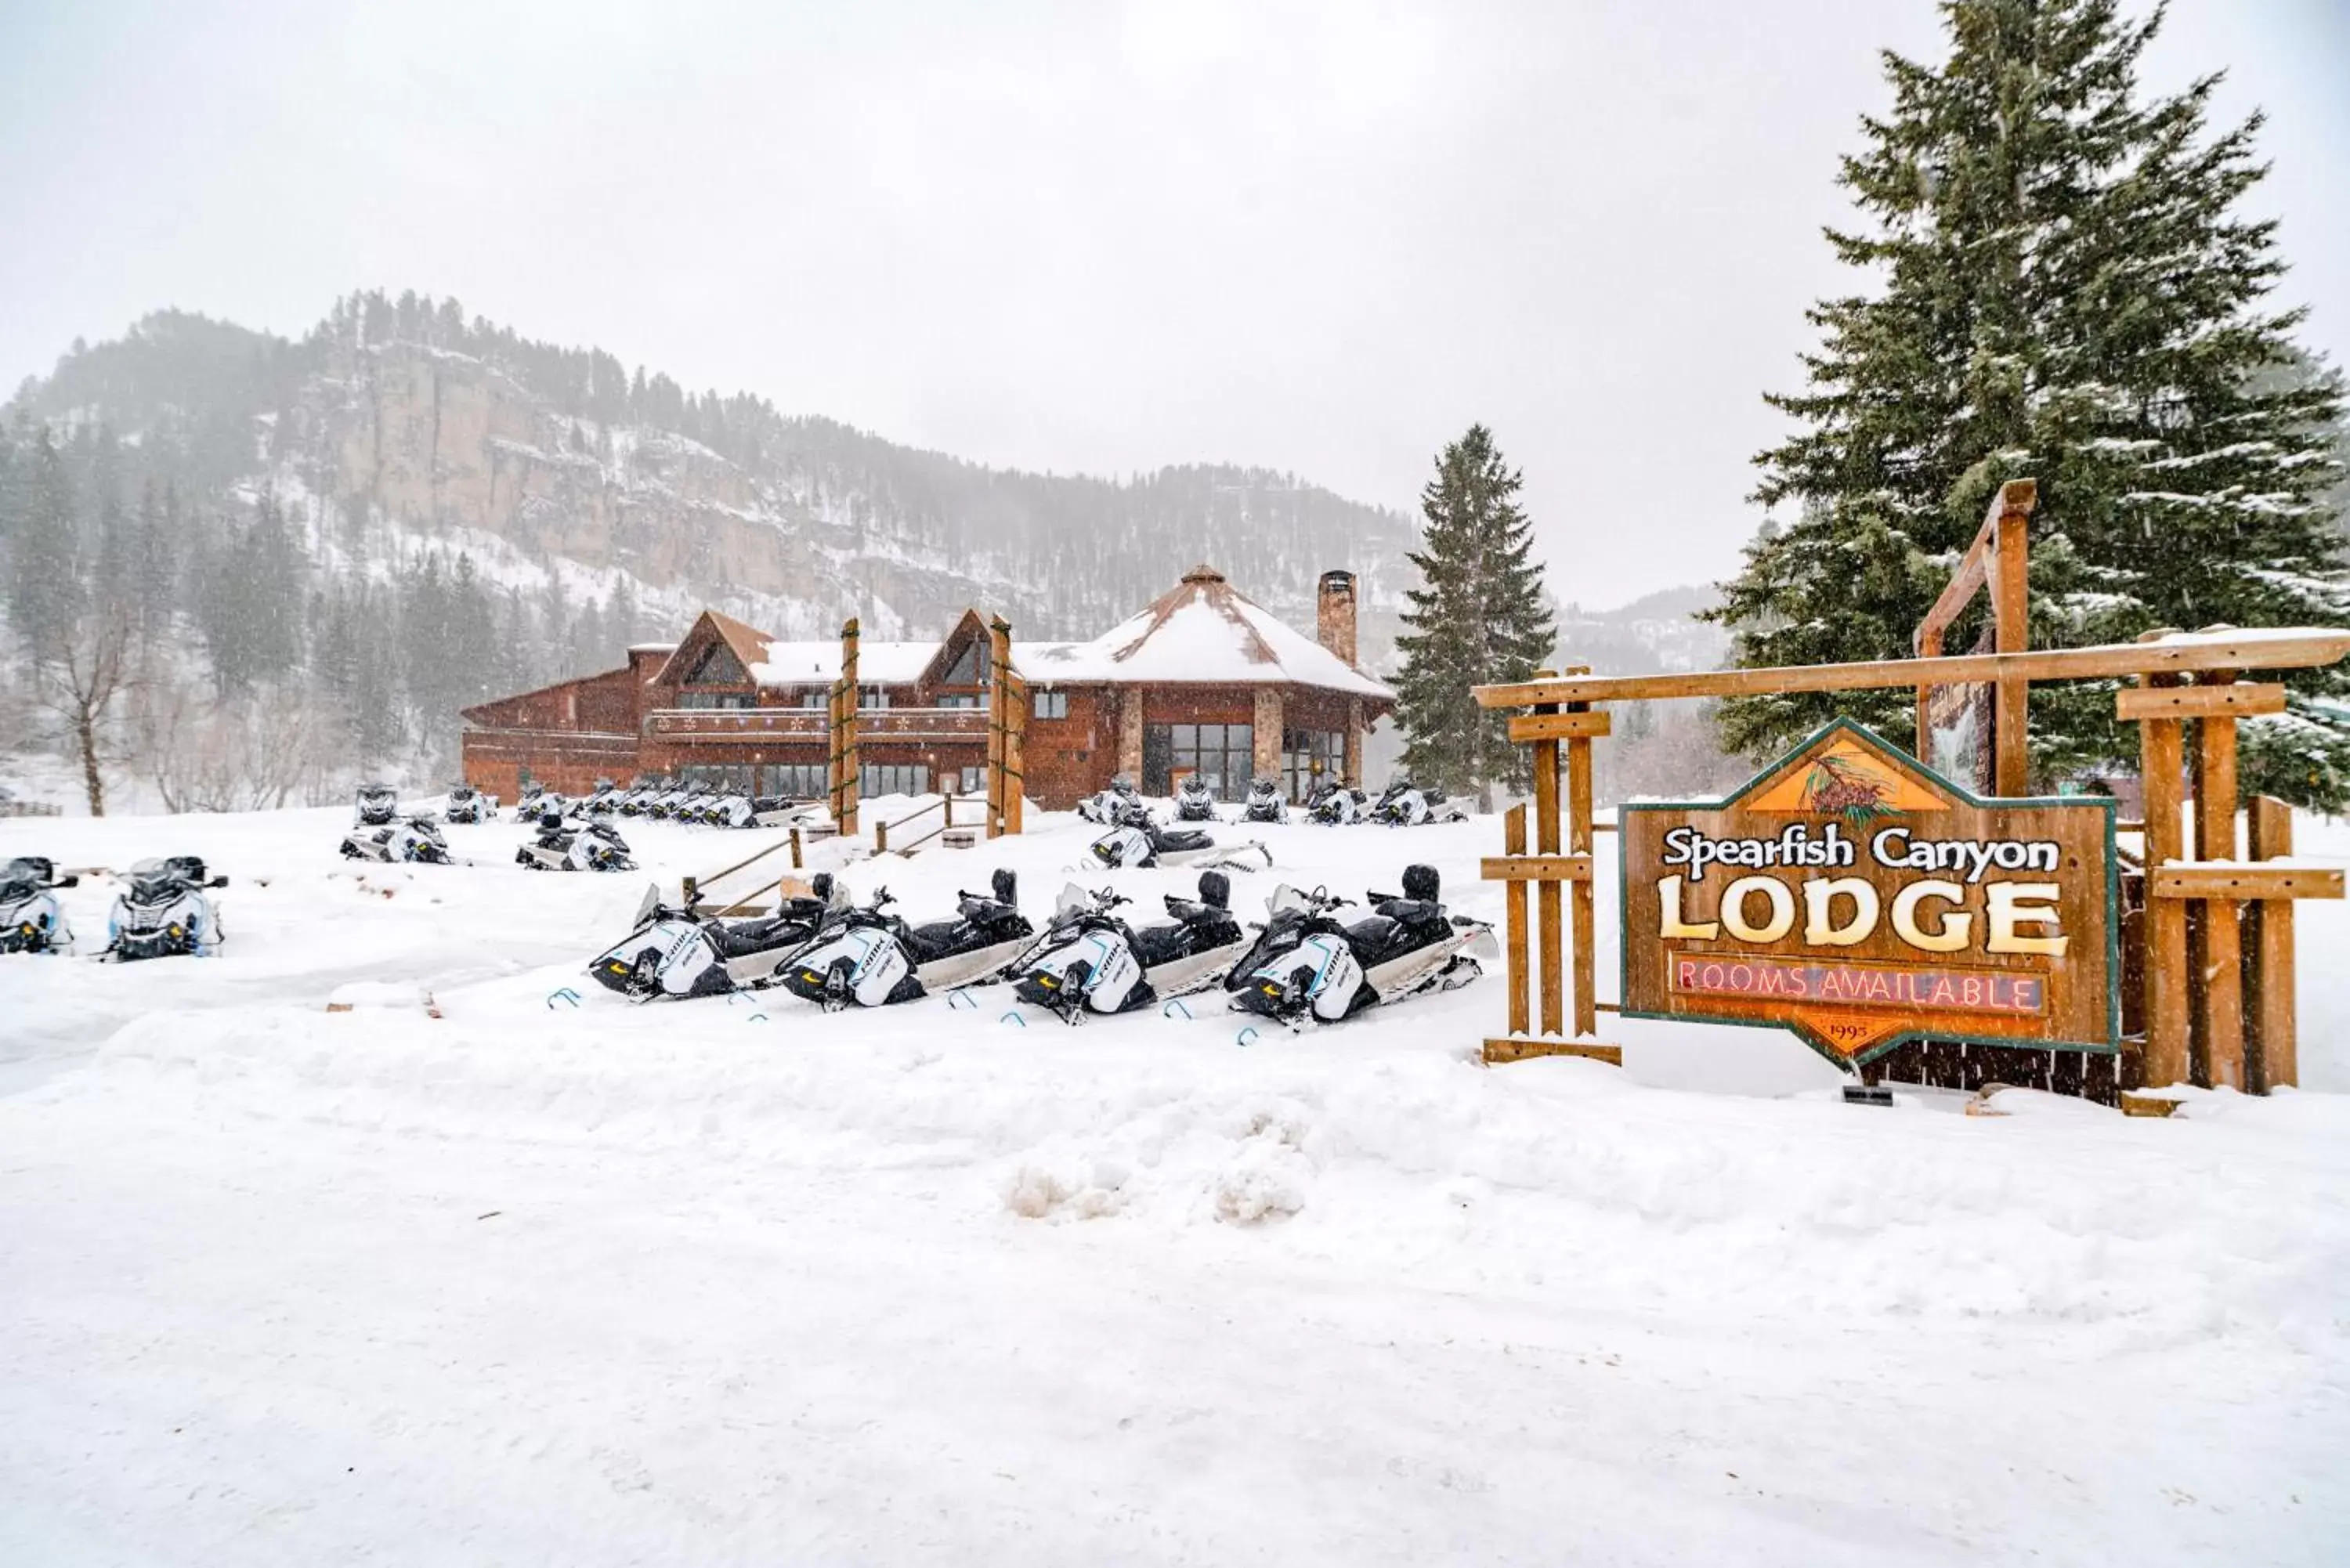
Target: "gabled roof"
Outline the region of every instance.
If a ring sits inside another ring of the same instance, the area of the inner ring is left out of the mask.
[[[1395,693],[1242,595],[1215,569],[1203,564],[1186,573],[1178,586],[1139,614],[1090,642],[1015,646],[1016,664],[1031,681],[1243,684],[1297,684],[1392,701]]]
[[[692,668],[684,661],[691,653],[698,662],[700,650],[707,642],[702,633],[705,628],[726,646],[746,670],[765,658],[771,639],[763,632],[721,612],[705,608],[650,680],[653,682],[682,682]]]

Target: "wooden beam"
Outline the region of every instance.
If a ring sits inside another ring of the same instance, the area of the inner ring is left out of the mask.
[[[2143,1084],[2147,1088],[2165,1088],[2186,1083],[2189,1077],[2189,1014],[2187,1003],[2186,906],[2178,900],[2149,898],[2145,915]],[[2178,720],[2154,719],[2143,724],[2141,770],[2146,810],[2145,858],[2150,883],[2166,864],[2182,859],[2181,786],[2183,767],[2182,725]]]
[[[1506,979],[1510,1033],[1523,1036],[1531,1029],[1530,990],[1531,980],[1528,961],[1528,898],[1525,881],[1513,879],[1505,889]],[[1510,857],[1523,857],[1526,849],[1526,805],[1523,803],[1511,808],[1504,817],[1505,853]]]
[[[1586,1037],[1596,1031],[1596,939],[1595,892],[1589,870],[1593,847],[1593,763],[1591,741],[1578,737],[1566,742],[1567,818],[1567,849],[1571,857],[1582,857],[1587,870],[1568,888],[1568,932],[1573,950],[1573,1033]]]
[[[1540,1030],[1546,1036],[1564,1033],[1564,965],[1562,909],[1559,884],[1552,880],[1537,884],[1536,899],[1539,920]],[[1544,738],[1530,743],[1534,787],[1533,811],[1536,846],[1542,856],[1557,857],[1562,850],[1559,790],[1559,742]]]
[[[2148,896],[2159,899],[2291,900],[2306,898],[2338,899],[2345,897],[2345,871],[2338,867],[2268,867],[2243,861],[2222,865],[2173,865],[2155,869],[2149,877]]]
[[[2097,679],[2218,670],[2310,668],[2329,666],[2350,655],[2350,628],[2238,630],[2222,635],[2185,635],[2150,642],[1925,659],[1633,676],[1553,678],[1474,688],[1475,698],[1486,709],[1554,703],[1764,695],[1835,691],[1910,689],[1918,686],[1990,681],[2018,676],[2028,681]]]
[[[1519,744],[1542,740],[1582,740],[1611,734],[1611,715],[1604,711],[1583,711],[1571,712],[1515,715],[1508,722],[1509,739]]]
[[[2245,908],[2247,1072],[2252,1093],[2265,1094],[2278,1085],[2297,1085],[2297,1040],[2293,904],[2288,900],[2253,902]],[[2277,799],[2262,796],[2249,803],[2246,853],[2256,861],[2290,857],[2293,838],[2291,808]],[[2334,897],[2341,897],[2340,875],[2337,871]]]
[[[2125,1091],[2120,1097],[2120,1107],[2125,1116],[2133,1117],[2168,1118],[2173,1115],[2180,1102],[2166,1096],[2131,1091]]]
[[[2001,655],[2022,655],[2028,648],[2027,512],[2002,513],[1995,521],[1991,587],[1994,616],[1995,652]],[[1995,794],[2012,799],[2028,794],[2028,680],[2020,673],[2002,674],[1996,686],[1993,732]]]
[[[1939,650],[1944,632],[1988,581],[2000,524],[2006,518],[2028,519],[2036,507],[2036,482],[2029,479],[2006,482],[1987,504],[1985,519],[1953,575],[1919,626],[1918,642],[1929,640]]]
[[[2241,987],[2242,971],[2239,909],[2231,900],[2210,899],[2199,906],[2189,955],[2191,978],[2200,982],[2201,1011],[2194,1031],[2204,1045],[2206,1083],[2212,1087],[2244,1088],[2244,1043]],[[2197,858],[2205,861],[2234,861],[2238,853],[2238,784],[2236,720],[2230,715],[2198,720],[2194,757]]]
[[[1612,1065],[1622,1066],[1622,1046],[1590,1042],[1513,1036],[1485,1039],[1482,1058],[1487,1064],[1499,1064],[1546,1056],[1570,1056],[1599,1061]]]
[[[2282,713],[2287,709],[2286,688],[2279,684],[2237,682],[2184,687],[2124,689],[2116,693],[2116,717],[2124,721],[2140,721],[2151,718],[2196,718],[2220,716],[2244,716]]]
[[[1593,877],[1592,857],[1586,854],[1517,855],[1481,859],[1481,879],[1521,883],[1589,883]]]

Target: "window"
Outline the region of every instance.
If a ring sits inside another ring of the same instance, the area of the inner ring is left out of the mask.
[[[888,710],[891,705],[888,689],[879,686],[863,686],[859,690],[858,708],[865,710]]]
[[[749,678],[743,665],[725,643],[720,641],[712,643],[685,679],[685,685],[739,685],[748,683]]]
[[[1175,780],[1187,773],[1199,773],[1211,794],[1228,802],[1245,798],[1253,762],[1252,724],[1151,724],[1145,729],[1145,791],[1160,795],[1170,793]]]
[[[828,693],[823,689],[810,687],[801,693],[799,705],[804,709],[819,710],[827,708]]]
[[[973,686],[985,684],[980,663],[980,644],[975,640],[967,646],[941,679],[940,684],[953,686]]]
[[[1283,778],[1288,799],[1297,802],[1305,801],[1326,776],[1336,779],[1343,775],[1345,761],[1345,736],[1343,731],[1290,730],[1284,732],[1283,749]]]
[[[688,764],[678,769],[678,779],[682,785],[720,793],[747,793],[753,788],[754,770],[749,764]]]
[[[927,764],[868,763],[861,766],[859,781],[860,797],[868,797],[884,794],[923,794],[930,791],[930,771]]]
[[[757,705],[754,693],[720,691],[700,691],[686,689],[678,693],[677,705],[680,709],[699,710],[734,710],[754,708]]]
[[[768,795],[779,795],[798,798],[820,798],[827,793],[827,764],[816,763],[766,764],[759,769],[759,794]]]
[[[958,793],[964,794],[982,794],[985,793],[985,771],[983,765],[971,765],[961,768],[957,787]]]
[[[983,700],[974,694],[962,693],[959,694],[941,694],[936,701],[936,706],[944,709],[974,709],[983,706]]]
[[[1041,691],[1032,693],[1032,714],[1034,718],[1043,720],[1063,720],[1068,716],[1068,694],[1065,691]]]

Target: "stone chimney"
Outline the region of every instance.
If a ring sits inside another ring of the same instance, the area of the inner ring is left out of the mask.
[[[1319,578],[1317,600],[1317,639],[1322,646],[1351,667],[1355,664],[1357,652],[1357,618],[1356,578],[1353,573],[1344,570],[1325,571]]]

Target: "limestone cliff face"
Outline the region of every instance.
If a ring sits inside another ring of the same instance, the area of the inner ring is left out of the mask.
[[[311,458],[311,486],[369,518],[371,531],[429,540],[466,534],[493,535],[527,561],[567,560],[592,572],[625,571],[654,599],[743,604],[778,631],[817,633],[857,613],[879,635],[948,620],[978,598],[1018,606],[1035,597],[1008,584],[984,582],[946,562],[910,559],[920,545],[896,536],[868,509],[837,502],[817,477],[782,462],[755,473],[680,435],[567,418],[479,358],[397,342],[337,356],[296,413],[296,449]]]

